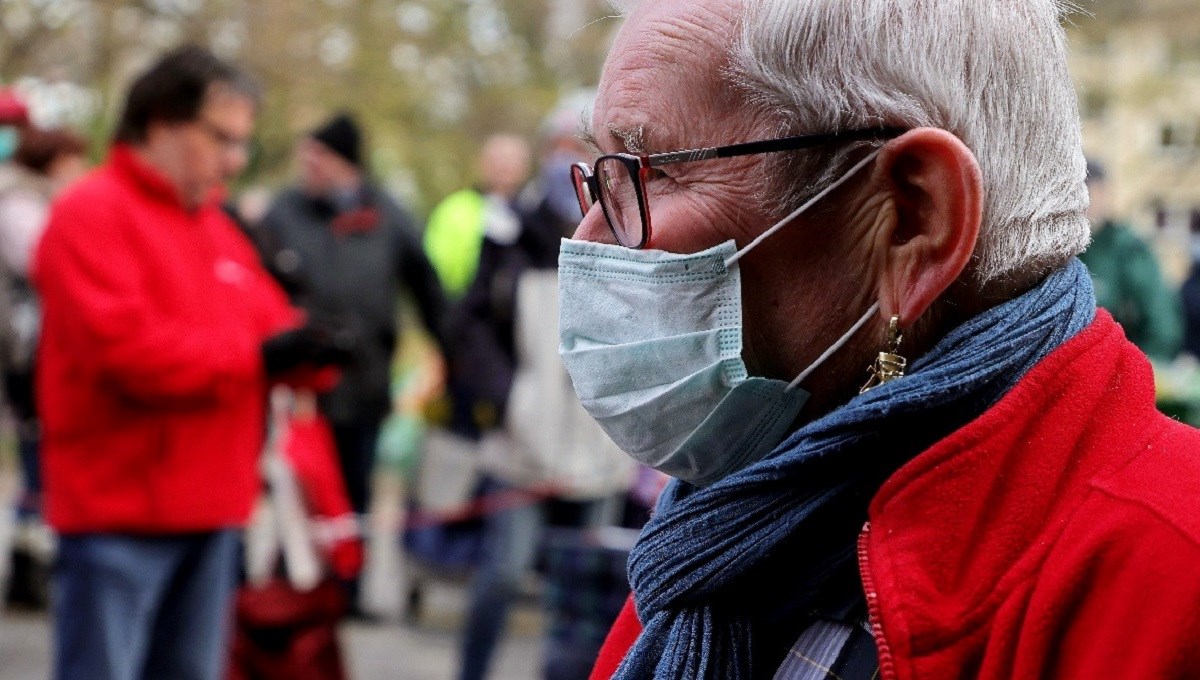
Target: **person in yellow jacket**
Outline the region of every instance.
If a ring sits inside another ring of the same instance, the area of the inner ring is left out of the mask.
[[[474,279],[484,235],[489,234],[504,240],[506,236],[515,237],[519,231],[519,221],[511,206],[512,201],[526,180],[530,171],[531,153],[528,143],[519,136],[503,133],[490,136],[481,147],[478,163],[479,186],[460,190],[447,196],[431,213],[424,238],[424,248],[437,273],[448,296],[460,300]]]

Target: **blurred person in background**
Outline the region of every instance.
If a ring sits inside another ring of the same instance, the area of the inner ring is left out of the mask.
[[[67,130],[46,130],[30,127],[24,130],[13,161],[0,171],[0,256],[3,260],[0,282],[11,308],[7,331],[9,340],[4,363],[4,389],[18,427],[18,444],[22,469],[23,493],[18,505],[18,527],[14,545],[14,588],[9,597],[29,605],[43,607],[47,604],[44,586],[52,553],[52,541],[40,517],[41,478],[38,453],[39,427],[34,396],[34,364],[41,316],[39,303],[31,282],[31,264],[36,247],[46,226],[51,200],[86,171],[86,141]]]
[[[28,109],[24,101],[8,88],[0,88],[0,179],[13,176],[10,160],[19,142],[19,131],[28,124]],[[7,269],[4,258],[0,256],[0,376],[8,370],[8,357],[13,348],[11,290],[8,282],[12,280],[12,275]],[[8,593],[10,565],[11,531],[0,523],[0,603]],[[0,508],[0,522],[7,522],[7,508]],[[5,406],[1,398],[0,406]]]
[[[111,151],[102,166],[68,188],[54,204],[33,270],[44,313],[37,377],[47,518],[61,536],[54,578],[54,677],[64,679],[221,678],[226,663],[232,592],[236,583],[238,534],[259,492],[259,460],[264,438],[268,382],[285,379],[315,385],[316,367],[344,362],[347,354],[334,343],[338,331],[307,322],[262,268],[251,245],[219,207],[224,184],[244,169],[258,105],[258,87],[241,72],[201,47],[184,46],[164,56],[134,81],[127,95]]]
[[[1184,308],[1185,328],[1184,350],[1200,360],[1200,210],[1194,210],[1191,216],[1189,244],[1191,267],[1189,274],[1181,289],[1181,297]]]
[[[418,228],[406,210],[368,177],[362,131],[351,115],[340,113],[299,141],[296,150],[300,184],[279,194],[259,226],[264,241],[271,244],[273,269],[286,279],[294,302],[316,317],[332,317],[354,333],[353,363],[333,390],[321,398],[319,407],[333,429],[343,476],[354,512],[364,514],[370,505],[371,477],[382,420],[391,412],[391,365],[399,338],[398,303],[402,293],[411,294],[426,330],[444,348],[443,324],[446,304],[440,283],[421,246]],[[357,585],[350,584],[351,607],[358,611]],[[445,370],[437,365],[432,369],[441,382]]]
[[[519,231],[514,206],[515,197],[529,177],[531,154],[528,143],[516,134],[498,133],[486,139],[480,150],[477,165],[478,185],[460,190],[446,197],[431,212],[424,237],[424,247],[450,297],[457,300],[465,296],[476,275],[485,234],[505,233],[509,239]]]
[[[10,163],[19,143],[21,131],[29,125],[29,111],[24,101],[11,88],[0,88],[0,187],[16,184],[21,172]],[[12,301],[9,296],[11,292],[7,284],[0,288],[0,371],[6,370],[8,354],[11,350],[11,313]],[[4,281],[9,281],[13,273],[7,271],[5,260],[0,251],[0,274]]]
[[[484,518],[482,556],[470,586],[470,601],[463,633],[459,677],[465,680],[484,679],[520,587],[533,568],[551,521],[590,528],[614,524],[620,519],[621,496],[632,484],[633,467],[579,406],[557,353],[558,243],[578,225],[579,214],[569,173],[571,165],[585,157],[586,147],[579,136],[580,116],[589,99],[573,98],[548,118],[542,129],[542,171],[511,205],[513,217],[499,217],[502,203],[494,199],[482,241],[478,271],[462,303],[453,338],[456,344],[455,379],[479,418],[475,425],[483,432],[480,453],[485,498],[504,498],[511,502],[492,508]],[[547,645],[544,677],[565,680],[585,677],[602,641],[604,621],[593,638]],[[484,159],[508,146],[508,154],[520,154],[516,144],[500,136],[482,153]],[[572,584],[579,593],[587,590],[587,584]]]
[[[12,307],[11,292],[8,285],[0,285],[0,376],[8,371],[8,357],[11,350],[13,337],[11,333]],[[0,281],[9,281],[12,275],[7,271],[7,266],[0,256]],[[3,583],[0,581],[0,592],[3,592]],[[0,406],[5,405],[4,401],[0,399]],[[7,396],[0,393],[0,397]]]
[[[516,201],[518,194],[529,177],[532,151],[525,138],[509,133],[495,133],[486,138],[479,151],[476,162],[476,184],[455,192],[441,201],[431,213],[423,239],[424,248],[453,304],[453,316],[458,319],[470,313],[464,300],[477,275],[486,233],[505,242],[514,239],[520,230]],[[478,402],[469,395],[462,381],[453,378],[449,381],[446,399],[436,405],[431,415],[434,422],[445,427],[440,434],[449,435],[445,441],[454,442],[464,450],[474,451],[482,429],[493,426],[497,416],[488,403]],[[497,370],[504,370],[502,365],[456,350],[459,357],[487,374]],[[474,373],[463,368],[459,374]],[[471,376],[472,382],[480,380],[480,376]]]
[[[20,143],[21,134],[30,126],[29,108],[24,99],[12,88],[0,88],[0,167],[7,163],[13,158]]]
[[[86,141],[69,131],[28,128],[21,136],[21,141],[13,160],[0,175],[0,253],[9,277],[4,283],[9,289],[16,309],[13,329],[16,342],[11,351],[5,383],[9,398],[17,410],[17,418],[33,428],[22,428],[22,451],[36,451],[36,431],[32,379],[33,364],[40,313],[30,280],[33,255],[46,226],[51,200],[65,187],[86,172]],[[25,470],[36,490],[36,462]]]
[[[530,265],[540,269],[557,267],[557,252],[560,239],[571,235],[580,221],[578,204],[573,185],[569,180],[571,166],[588,158],[591,151],[581,136],[584,117],[591,109],[594,91],[580,91],[565,97],[546,118],[539,129],[540,166],[536,177],[524,186],[517,199],[517,207],[522,217],[523,229],[519,239],[539,239],[537,246],[528,246],[525,250],[537,253]]]
[[[1088,185],[1091,203],[1087,214],[1092,225],[1092,242],[1080,257],[1091,273],[1099,306],[1109,311],[1126,332],[1128,338],[1154,360],[1170,362],[1179,351],[1183,342],[1184,324],[1179,297],[1164,280],[1160,265],[1150,246],[1127,225],[1114,219],[1111,204],[1111,190],[1105,168],[1096,161],[1088,161]]]

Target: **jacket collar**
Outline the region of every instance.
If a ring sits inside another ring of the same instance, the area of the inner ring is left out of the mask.
[[[183,208],[183,202],[178,191],[162,173],[138,156],[133,147],[127,144],[117,143],[110,151],[108,162],[120,174],[134,183],[142,193],[149,197]]]
[[[869,562],[878,595],[885,634],[901,655],[921,653],[912,647],[918,639],[932,645],[943,644],[992,616],[1002,594],[1037,568],[1091,485],[1138,453],[1156,433],[1150,424],[1155,416],[1153,373],[1146,358],[1130,343],[1108,313],[1100,309],[1092,325],[1042,361],[994,407],[899,470],[881,487],[870,507]]]
[[[195,210],[188,210],[177,188],[159,171],[140,157],[132,146],[124,143],[116,143],[109,152],[108,162],[119,174],[132,182],[145,196],[189,212],[197,212],[202,209],[220,204],[225,196],[225,189],[215,188],[204,204]]]

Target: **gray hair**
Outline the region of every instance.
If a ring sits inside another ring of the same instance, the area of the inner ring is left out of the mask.
[[[729,74],[784,133],[828,132],[875,126],[937,127],[955,134],[973,151],[981,167],[985,192],[983,222],[973,265],[974,278],[981,284],[1060,265],[1086,248],[1090,232],[1085,213],[1088,202],[1077,98],[1067,69],[1065,33],[1060,22],[1075,7],[1065,0],[744,0],[741,31],[731,47]],[[829,152],[801,154],[772,165],[772,176],[786,178],[786,184],[773,187],[781,208],[796,204],[828,184],[862,156],[862,143]],[[636,4],[636,0],[617,3],[624,10]],[[795,177],[810,178],[797,188]]]
[[[985,192],[983,222],[974,265],[975,280],[984,283],[1019,272],[1059,265],[1086,248],[1090,232],[1085,213],[1088,202],[1077,98],[1067,69],[1065,33],[1060,22],[1072,6],[1060,0],[746,0],[740,38],[733,49],[731,70],[753,99],[794,132],[843,130],[877,125],[940,128],[957,135],[974,153],[981,167]],[[843,171],[850,159],[842,157],[824,165],[826,176]],[[832,177],[818,177],[812,186],[826,185]]]

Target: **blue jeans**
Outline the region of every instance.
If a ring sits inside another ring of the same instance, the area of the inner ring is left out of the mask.
[[[212,532],[149,537],[118,534],[86,534],[61,537],[54,580],[55,679],[61,680],[221,680],[226,673],[237,574],[238,532],[230,529]]]
[[[486,676],[493,653],[506,624],[510,608],[523,578],[534,566],[538,548],[547,524],[547,502],[531,500],[525,503],[485,516],[482,558],[471,584],[470,601],[462,646],[460,680],[483,680]],[[616,523],[619,507],[615,497],[580,503],[580,520],[584,527],[595,527]],[[485,493],[492,494],[512,491],[506,485],[493,481],[487,485]]]

